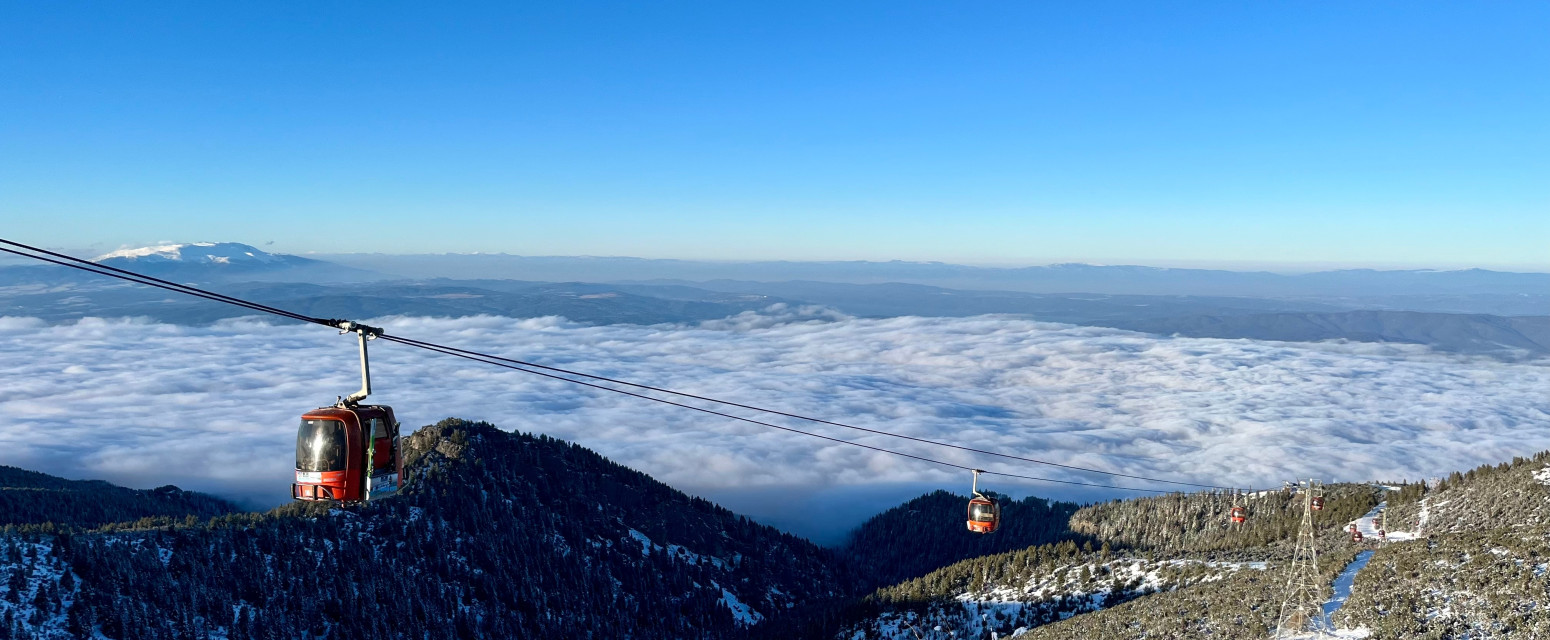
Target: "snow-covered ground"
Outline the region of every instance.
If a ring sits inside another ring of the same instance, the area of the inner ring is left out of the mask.
[[[1349,523],[1345,530],[1349,530],[1350,525],[1355,525],[1357,529],[1364,536],[1364,542],[1377,543],[1383,540],[1379,534],[1382,527],[1382,514],[1387,508],[1387,502],[1384,501],[1360,518]],[[1386,542],[1399,542],[1413,540],[1421,537],[1418,531],[1409,531],[1391,528],[1386,531]],[[1396,522],[1388,522],[1389,527],[1394,527],[1400,524]],[[1424,521],[1426,512],[1423,503],[1422,517]]]
[[[20,636],[48,640],[74,637],[67,630],[66,613],[77,595],[79,581],[65,562],[55,555],[52,543],[14,538],[0,539],[0,619],[12,619],[17,626],[0,632],[21,632]]]
[[[741,624],[752,626],[763,620],[763,615],[738,599],[736,595],[722,587],[721,591],[722,595],[721,602]]]
[[[1100,598],[1114,590],[1113,585],[1134,585],[1127,590],[1134,591],[1155,592],[1167,587],[1162,573],[1164,569],[1178,569],[1194,565],[1220,570],[1202,578],[1198,582],[1212,582],[1241,569],[1266,570],[1266,562],[1208,562],[1192,560],[1169,560],[1153,563],[1132,559],[1123,559],[1104,563],[1088,563],[1063,567],[1049,574],[1037,577],[1022,585],[1005,585],[978,592],[963,593],[956,599],[961,602],[982,604],[1011,603],[1022,605],[1030,599],[1041,600],[1061,595],[1069,599],[1076,597]],[[1088,582],[1084,589],[1083,575],[1099,577]]]
[[[1149,561],[1137,558],[1116,558],[1108,561],[1064,565],[1017,582],[988,585],[984,588],[960,593],[953,603],[934,608],[924,616],[914,611],[888,612],[851,631],[847,637],[859,639],[913,640],[917,631],[971,638],[991,637],[999,629],[1011,629],[1006,637],[1017,637],[1039,623],[1042,615],[1056,616],[1060,619],[1109,607],[1139,595],[1171,590],[1189,585],[1219,581],[1235,571],[1266,571],[1267,562],[1211,562],[1195,560],[1173,560]]]
[[[1353,629],[1339,629],[1332,632],[1307,632],[1296,635],[1289,635],[1277,636],[1275,640],[1328,640],[1332,638],[1341,639],[1365,639],[1371,635],[1371,631],[1364,627]]]
[[[650,556],[653,552],[664,553],[673,560],[694,565],[709,563],[719,569],[725,570],[730,566],[738,566],[742,560],[741,554],[737,554],[729,561],[718,557],[699,554],[681,545],[673,544],[662,545],[655,542],[644,533],[632,528],[627,531],[628,537],[641,547],[642,556]],[[712,582],[709,588],[721,590],[721,602],[740,623],[747,625],[756,624],[764,619],[764,615],[739,599],[737,595],[716,583]],[[777,589],[766,599],[774,604],[776,596],[785,596]],[[787,609],[791,606],[787,601]],[[696,583],[697,587],[704,587]]]

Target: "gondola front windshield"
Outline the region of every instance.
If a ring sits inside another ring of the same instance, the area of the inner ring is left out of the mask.
[[[971,505],[970,519],[979,522],[993,522],[995,519],[995,507],[991,505],[977,504]]]
[[[303,419],[299,428],[296,451],[296,467],[298,471],[339,471],[346,469],[346,438],[343,423],[337,420],[317,419]]]

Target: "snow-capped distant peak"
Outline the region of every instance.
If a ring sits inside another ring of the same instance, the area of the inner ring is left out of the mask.
[[[166,262],[171,261],[189,263],[223,264],[244,263],[266,263],[282,261],[283,257],[268,253],[248,245],[237,243],[202,243],[168,244],[135,248],[121,249],[98,257],[93,261],[100,262],[113,259],[137,262]]]

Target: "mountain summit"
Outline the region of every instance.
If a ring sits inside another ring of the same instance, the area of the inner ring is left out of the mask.
[[[94,258],[95,263],[165,278],[169,277],[184,281],[218,281],[223,280],[320,283],[329,282],[354,282],[378,279],[376,274],[320,260],[291,255],[266,252],[247,244],[227,242],[196,242],[157,245],[117,250]]]
[[[116,265],[123,264],[141,265],[162,262],[175,262],[187,264],[220,264],[231,265],[256,264],[273,265],[298,260],[316,262],[308,259],[268,253],[249,245],[238,243],[216,243],[201,242],[182,244],[167,244],[128,249],[122,249],[99,256],[92,261],[100,263]]]

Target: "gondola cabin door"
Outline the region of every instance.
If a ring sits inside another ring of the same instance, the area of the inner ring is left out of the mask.
[[[292,497],[301,500],[321,500],[351,502],[375,499],[395,494],[401,486],[402,457],[399,444],[398,427],[390,407],[364,405],[349,408],[339,407],[322,408],[304,414],[298,429],[295,482],[292,486]]]

